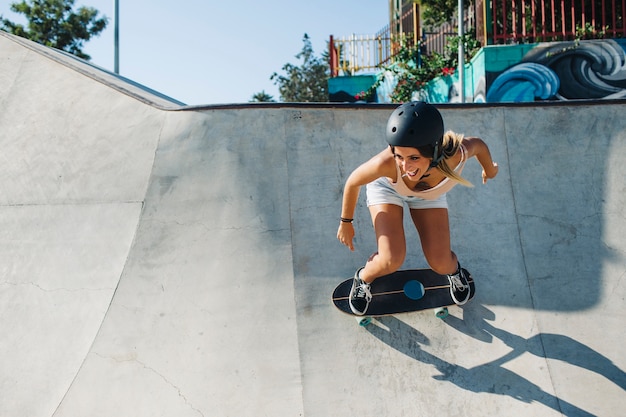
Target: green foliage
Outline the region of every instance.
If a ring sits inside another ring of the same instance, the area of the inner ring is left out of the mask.
[[[455,36],[449,38],[443,54],[435,52],[428,55],[422,53],[423,46],[421,41],[415,46],[403,45],[394,57],[394,63],[384,68],[378,80],[365,95],[367,97],[374,94],[378,86],[383,82],[384,72],[391,72],[395,74],[397,83],[391,95],[392,102],[401,103],[410,101],[415,93],[419,91],[430,81],[441,76],[452,76],[458,65],[458,45],[461,40],[464,44],[464,59],[467,63],[480,50],[480,43],[476,40],[473,29],[461,37]]]
[[[576,24],[576,33],[575,40],[577,41],[581,40],[596,39],[603,39],[606,37],[606,33],[610,26],[605,26],[600,28],[600,30],[596,30],[596,29],[591,23],[587,22],[583,28],[578,24]]]
[[[0,16],[0,28],[12,34],[26,38],[41,44],[68,52],[81,58],[89,60],[89,56],[82,51],[83,43],[93,36],[97,36],[107,27],[108,19],[104,16],[99,19],[97,9],[83,6],[73,12],[74,0],[24,0],[20,2],[12,3],[10,8],[13,12],[24,15],[28,22],[27,27],[13,22]]]
[[[445,54],[449,56],[453,56],[455,65],[458,63],[458,52],[459,42],[463,41],[464,55],[464,61],[469,62],[481,48],[481,44],[476,38],[474,28],[470,28],[462,37],[456,36],[452,36],[448,38],[448,42],[445,47]]]
[[[414,93],[419,90],[429,81],[440,75],[447,74],[453,74],[454,70],[454,64],[453,60],[437,53],[433,53],[429,55],[424,55],[420,54],[420,44],[416,47],[403,47],[398,55],[396,64],[386,69],[396,74],[397,83],[391,95],[392,102],[399,103],[410,101]]]
[[[458,0],[421,0],[420,3],[423,7],[423,15],[425,25],[439,25],[450,21],[451,16],[455,14],[458,4]],[[468,7],[471,2],[465,1],[465,7]]]
[[[327,59],[315,57],[311,43],[307,34],[304,34],[303,41],[304,45],[302,51],[294,57],[303,61],[300,67],[290,63],[285,64],[282,69],[287,75],[280,75],[275,73],[269,78],[278,86],[282,102],[328,102],[328,89],[329,67]]]
[[[252,98],[250,102],[275,102],[272,95],[267,94],[264,90],[260,92],[253,95]]]

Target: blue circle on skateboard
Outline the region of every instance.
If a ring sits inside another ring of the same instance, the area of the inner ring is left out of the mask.
[[[403,288],[405,295],[409,298],[413,300],[417,300],[423,297],[425,292],[424,287],[422,283],[416,280],[413,280],[406,282]]]

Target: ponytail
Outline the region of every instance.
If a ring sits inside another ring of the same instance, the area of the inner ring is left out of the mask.
[[[442,157],[436,168],[448,178],[452,179],[465,186],[474,187],[471,183],[458,174],[448,165],[447,160],[455,155],[459,151],[463,138],[463,134],[458,134],[448,130],[443,137],[441,147]]]

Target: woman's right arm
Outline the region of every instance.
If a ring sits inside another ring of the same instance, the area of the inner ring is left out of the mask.
[[[389,169],[390,165],[389,160],[394,164],[392,156],[390,159],[387,154],[391,155],[390,151],[387,149],[361,165],[352,172],[348,178],[345,185],[342,200],[341,219],[337,235],[338,240],[352,251],[354,250],[353,239],[355,234],[354,227],[351,221],[344,221],[353,219],[361,187],[373,181],[382,176],[393,176]],[[395,165],[392,165],[394,169],[393,173],[395,173]]]

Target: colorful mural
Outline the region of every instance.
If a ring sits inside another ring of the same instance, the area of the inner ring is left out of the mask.
[[[464,84],[465,102],[523,102],[584,99],[626,99],[626,39],[605,39],[513,45],[484,46],[465,68]],[[454,74],[438,78],[428,83],[426,88],[414,95],[413,99],[439,103],[455,103],[461,101],[458,76]],[[370,75],[359,77],[337,77],[329,79],[330,101],[358,101],[358,92],[365,91],[379,76]],[[374,97],[368,97],[369,101],[390,102],[390,95],[396,83],[393,73],[385,73]]]
[[[546,43],[538,44],[524,55],[521,61],[502,71],[491,71],[489,65],[489,60],[485,61],[486,102],[522,102],[547,100],[596,99],[615,99],[626,98],[626,42],[622,39],[610,40],[596,40]]]
[[[490,46],[483,48],[465,68],[465,102],[523,102],[583,99],[619,99],[626,98],[626,39],[605,39],[499,46]],[[424,91],[416,94],[415,98],[435,102],[460,102],[458,78],[449,76],[433,80]]]

